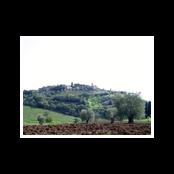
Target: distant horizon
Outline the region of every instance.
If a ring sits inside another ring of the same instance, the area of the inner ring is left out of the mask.
[[[136,93],[140,92],[143,99],[153,101],[154,95],[154,36],[20,36],[20,86],[21,90],[36,90],[45,86],[51,86],[63,84],[70,86],[71,82],[88,85],[92,83],[101,89],[117,91],[123,91]]]

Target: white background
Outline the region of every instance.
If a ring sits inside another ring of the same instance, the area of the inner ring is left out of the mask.
[[[22,36],[20,40],[20,44],[21,74],[21,83],[24,89],[37,89],[43,86],[51,85],[64,84],[70,85],[70,82],[87,84],[91,85],[91,83],[101,88],[134,92],[141,92],[141,94],[144,99],[151,100],[153,96],[154,70],[154,36],[94,36],[64,36],[50,37],[51,36],[40,37]]]

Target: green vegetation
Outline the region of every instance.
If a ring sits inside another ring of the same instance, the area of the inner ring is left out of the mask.
[[[89,122],[94,122],[95,120],[95,113],[91,110],[82,109],[80,113],[80,119],[81,117],[82,121],[86,121],[87,125]]]
[[[81,122],[81,119],[76,117],[70,116],[63,114],[51,111],[45,110],[46,109],[35,108],[27,106],[24,106],[23,110],[24,116],[23,114],[23,119],[24,125],[32,125],[36,124],[36,125],[40,123],[38,122],[37,118],[40,113],[40,115],[44,115],[45,112],[47,112],[49,117],[53,118],[51,123],[44,123],[47,124],[59,124],[70,123],[74,123],[75,118],[76,119],[80,122]]]
[[[99,100],[100,99],[94,96],[91,96],[88,100],[88,108],[93,109],[91,110],[96,110],[101,108],[102,106],[102,105]]]
[[[37,118],[37,122],[38,121],[40,125],[44,125],[43,124],[45,121],[46,117],[40,114],[39,114]]]
[[[135,118],[134,123],[151,123],[151,118],[149,116],[148,118],[140,119],[136,119]],[[124,119],[123,122],[127,123],[128,121],[128,119]]]
[[[145,104],[145,116],[146,118],[151,117],[151,101],[146,101]]]
[[[87,123],[92,122],[99,120],[110,120],[111,124],[115,121],[121,121],[127,118],[129,123],[133,123],[137,119],[141,119],[148,118],[151,114],[151,101],[145,101],[141,98],[139,94],[135,93],[129,93],[122,91],[114,91],[101,89],[93,85],[88,85],[76,84],[70,83],[72,84],[68,86],[64,85],[51,86],[43,87],[37,90],[24,90],[24,105],[29,106],[39,109],[40,108],[42,112],[40,114],[46,118],[44,122],[51,124],[59,123],[63,118],[66,120],[68,117],[65,116],[71,116],[81,119]],[[24,122],[28,119],[27,123],[36,123],[36,117],[35,113],[25,118],[27,113],[24,113]],[[54,115],[57,114],[62,118],[57,120],[58,117]],[[38,109],[37,115],[40,113]],[[55,113],[50,115],[50,112]],[[72,122],[78,122],[73,120]],[[42,121],[39,123],[43,124]],[[65,120],[62,123],[66,122]],[[67,121],[68,122],[72,121]]]
[[[117,118],[118,109],[115,107],[111,107],[113,108],[108,108],[107,111],[108,118],[111,120],[111,124],[114,123],[116,116]]]
[[[119,94],[112,98],[115,106],[116,107],[118,108],[118,114],[120,117],[121,118],[128,118],[128,122],[131,123],[133,123],[135,118],[143,118],[144,114],[144,102],[139,95],[140,94],[131,93],[127,93],[123,95],[121,95]]]
[[[74,121],[75,125],[77,123],[79,123],[79,119],[77,118],[75,118]]]
[[[47,122],[45,123],[51,123],[53,120],[51,116],[47,116],[45,121]]]

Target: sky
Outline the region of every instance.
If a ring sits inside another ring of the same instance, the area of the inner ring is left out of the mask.
[[[118,91],[137,92],[141,92],[142,99],[153,100],[154,94],[154,36],[20,36],[20,82],[21,90],[37,89],[45,86],[63,84],[70,85],[72,82],[90,85],[92,83],[100,88],[109,89]]]

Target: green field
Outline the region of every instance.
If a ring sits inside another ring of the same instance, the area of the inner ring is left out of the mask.
[[[137,123],[151,123],[151,118],[146,118],[148,119],[144,118],[146,119],[135,119],[134,122]],[[124,119],[123,122],[127,123],[129,121],[126,119]]]
[[[28,106],[24,106],[23,109],[23,121],[24,125],[37,125],[38,123],[37,118],[38,114],[42,114],[47,111],[49,116],[53,119],[52,123],[48,123],[51,124],[59,124],[70,123],[74,123],[75,118],[77,118],[80,122],[81,120],[82,119],[75,117],[59,113],[47,110],[38,108],[33,108]]]

